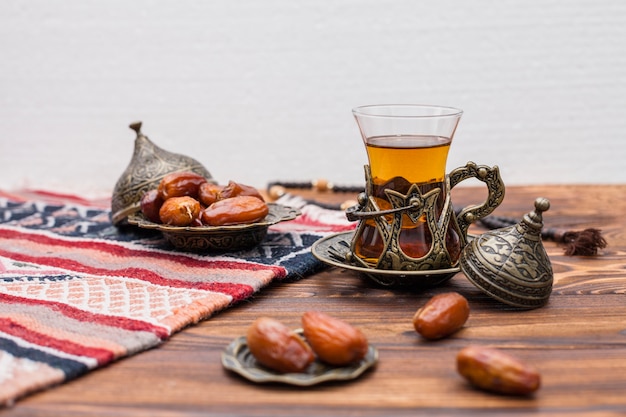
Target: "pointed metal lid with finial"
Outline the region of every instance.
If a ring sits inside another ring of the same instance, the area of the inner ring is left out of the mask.
[[[191,171],[203,176],[211,181],[212,177],[208,170],[201,164],[193,158],[164,150],[153,143],[141,131],[142,122],[133,122],[129,127],[136,132],[136,136],[133,155],[129,164],[118,180],[113,190],[111,206],[111,216],[113,224],[117,226],[123,224],[128,216],[140,210],[140,202],[143,195],[146,191],[156,188],[163,177],[170,173],[177,172]]]
[[[460,263],[462,271],[473,284],[492,297],[511,306],[522,309],[531,309],[540,307],[546,304],[552,291],[553,273],[551,264],[541,240],[541,232],[543,225],[542,213],[549,209],[550,203],[546,198],[538,198],[535,202],[535,210],[525,215],[518,224],[485,233],[475,238],[464,248]]]

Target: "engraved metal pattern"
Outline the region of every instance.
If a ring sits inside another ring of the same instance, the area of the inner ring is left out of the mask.
[[[162,232],[166,238],[174,247],[188,251],[193,252],[226,251],[247,249],[255,246],[262,242],[266,235],[268,228],[263,226],[252,228],[242,231],[225,231],[216,235],[203,235],[187,231],[173,232]]]
[[[525,215],[521,222],[516,225],[485,233],[466,246],[463,251],[460,265],[463,272],[472,283],[494,298],[512,306],[523,309],[530,309],[540,307],[546,304],[552,291],[553,275],[551,264],[541,240],[542,217],[541,213],[549,208],[549,201],[541,198],[536,200],[534,211]]]
[[[462,250],[467,245],[467,230],[471,223],[491,213],[504,199],[504,185],[499,173],[498,167],[479,166],[471,161],[465,166],[454,170],[451,175],[446,176],[446,188],[442,197],[440,189],[434,189],[422,194],[418,184],[412,184],[406,194],[393,190],[385,190],[391,209],[381,211],[372,196],[373,186],[370,167],[365,165],[366,192],[359,196],[359,205],[346,211],[346,215],[349,220],[360,221],[350,245],[350,252],[346,257],[347,261],[361,268],[369,268],[379,270],[393,270],[406,271],[435,270],[459,267],[459,261],[453,261],[446,245],[446,237],[449,227],[458,234]],[[417,222],[420,217],[424,217],[432,238],[430,248],[426,254],[419,258],[410,257],[400,247],[400,235],[403,219]],[[449,190],[467,178],[477,178],[488,186],[488,198],[482,205],[470,206],[462,210],[459,216],[454,216]],[[365,221],[373,222],[382,237],[383,249],[374,266],[368,263],[355,254],[358,240],[366,226]],[[443,197],[443,209],[439,212],[437,202]]]
[[[131,129],[137,132],[132,158],[129,164],[118,180],[113,190],[111,206],[111,216],[113,224],[118,225],[124,222],[129,215],[139,210],[141,198],[146,191],[156,188],[163,177],[170,173],[177,172],[194,172],[206,178],[213,183],[212,176],[204,166],[191,157],[167,151],[157,146],[141,133],[141,121],[130,125]]]
[[[447,229],[447,223],[443,232],[439,230],[435,213],[436,201],[441,191],[435,188],[422,196],[416,184],[413,184],[406,195],[390,190],[385,191],[393,208],[406,207],[411,207],[413,202],[417,202],[414,209],[410,209],[405,212],[396,212],[390,226],[386,221],[380,231],[386,243],[383,252],[378,260],[377,269],[406,270],[427,270],[440,269],[451,265],[450,256],[444,244],[445,240],[444,236]],[[401,249],[399,240],[401,230],[403,213],[415,223],[425,213],[426,223],[433,237],[431,248],[425,256],[418,258],[407,256]]]

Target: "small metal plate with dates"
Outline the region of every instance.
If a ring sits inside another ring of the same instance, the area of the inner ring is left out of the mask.
[[[128,216],[128,223],[132,224],[144,229],[150,229],[160,231],[175,248],[186,251],[195,252],[228,251],[245,249],[253,247],[261,243],[265,237],[269,226],[282,222],[295,219],[301,213],[298,209],[268,202],[269,213],[262,221],[248,224],[217,226],[185,226],[187,227],[165,225],[148,221],[141,212]]]
[[[355,379],[376,364],[378,357],[378,350],[370,345],[366,356],[359,362],[353,365],[338,367],[328,365],[317,359],[303,372],[297,373],[280,373],[267,368],[259,364],[248,348],[246,337],[240,336],[230,343],[222,354],[222,363],[225,368],[236,373],[253,382],[260,383],[280,383],[299,386],[310,386],[330,381],[343,381]],[[302,334],[302,330],[298,329],[297,333]]]

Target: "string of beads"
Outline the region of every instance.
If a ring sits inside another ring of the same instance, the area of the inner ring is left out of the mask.
[[[360,193],[364,191],[364,186],[349,186],[337,185],[325,179],[321,178],[320,179],[304,182],[288,182],[276,181],[268,183],[267,190],[269,197],[275,200],[286,194],[290,189],[311,190],[322,193],[328,192],[341,193]],[[351,199],[339,204],[330,204],[312,200],[307,202],[329,209],[344,210],[357,204],[356,200]]]

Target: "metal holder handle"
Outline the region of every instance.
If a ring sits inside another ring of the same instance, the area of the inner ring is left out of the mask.
[[[490,167],[485,165],[479,165],[470,161],[465,166],[454,169],[448,176],[448,189],[450,190],[463,181],[470,178],[475,178],[486,184],[488,191],[488,197],[481,205],[471,205],[463,208],[457,216],[457,221],[460,229],[465,237],[467,237],[468,228],[472,223],[485,217],[494,211],[500,205],[504,198],[505,192],[505,186],[500,175],[499,166]]]
[[[417,198],[413,198],[409,201],[409,205],[386,210],[372,211],[362,211],[365,206],[366,208],[367,198],[366,193],[360,193],[358,197],[358,205],[346,209],[345,214],[349,222],[350,221],[357,221],[365,219],[370,219],[406,211],[419,210],[423,205],[423,201]]]

